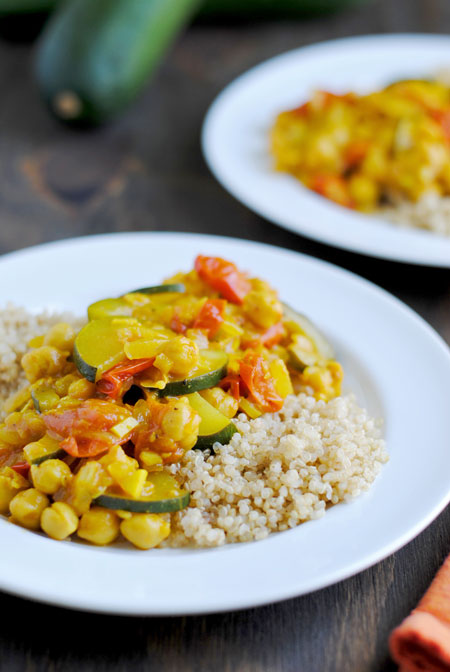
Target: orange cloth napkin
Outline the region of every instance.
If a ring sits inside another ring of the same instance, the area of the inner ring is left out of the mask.
[[[399,672],[450,672],[450,555],[449,555],[428,589],[416,608],[412,612],[391,634],[389,644],[392,657],[400,665]]]

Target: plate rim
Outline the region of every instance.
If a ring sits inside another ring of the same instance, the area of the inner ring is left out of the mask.
[[[74,600],[61,602],[61,595],[49,596],[36,585],[31,593],[24,594],[20,586],[6,585],[0,575],[0,588],[10,593],[50,604],[88,611],[126,615],[176,615],[218,613],[224,611],[244,609],[283,600],[312,592],[336,583],[364,570],[396,551],[415,537],[443,510],[450,499],[450,484],[447,493],[421,520],[388,547],[384,546],[381,552],[369,558],[365,563],[357,562],[348,565],[346,571],[336,570],[324,581],[319,576],[315,582],[310,582],[310,588],[300,593],[288,589],[281,593],[275,588],[275,593],[266,590],[259,599],[253,599],[248,602],[231,597],[228,602],[223,602],[221,606],[200,604],[195,607],[177,610],[172,607],[167,610],[162,609],[125,607],[121,604],[98,605],[83,597]],[[286,256],[307,264],[324,268],[347,278],[380,297],[402,313],[413,319],[415,323],[441,351],[450,367],[450,349],[442,337],[415,311],[402,301],[374,283],[332,263],[278,246],[223,236],[170,232],[135,232],[125,233],[99,234],[65,239],[26,248],[3,255],[0,259],[0,266],[9,261],[21,257],[25,259],[31,255],[38,255],[42,249],[58,251],[58,248],[69,247],[74,244],[97,244],[107,240],[120,242],[128,239],[133,241],[159,239],[164,240],[185,239],[228,243],[237,247],[252,249],[260,248],[268,252]],[[35,536],[20,528],[15,528],[16,535],[26,534],[28,540]]]
[[[233,182],[226,170],[214,157],[215,129],[218,115],[222,112],[222,106],[249,80],[259,77],[266,68],[289,62],[294,59],[316,54],[320,55],[323,50],[344,48],[353,45],[368,45],[381,43],[418,42],[424,41],[448,45],[450,57],[450,35],[443,34],[413,32],[415,33],[385,33],[350,36],[316,42],[285,51],[268,58],[245,70],[223,87],[210,104],[205,114],[201,128],[200,141],[203,156],[211,173],[222,187],[235,199],[257,215],[279,227],[332,248],[336,248],[364,256],[398,263],[437,268],[450,268],[450,237],[419,229],[398,227],[375,216],[371,217],[371,222],[395,227],[392,231],[405,234],[405,240],[415,237],[419,252],[412,256],[400,249],[391,252],[388,243],[380,249],[349,240],[341,241],[338,235],[321,231],[317,233],[308,229],[304,229],[301,222],[292,223],[277,215],[277,206],[261,204],[254,194],[246,192],[245,188]],[[447,254],[434,258],[420,253],[420,240],[429,242],[431,236],[435,237],[437,244],[432,246],[437,249],[440,243],[449,249]],[[362,222],[368,216],[352,211],[349,215],[360,217]],[[287,174],[274,173],[278,178],[285,177],[286,181],[294,179]],[[332,203],[327,203],[327,207],[339,208],[339,214],[343,209]]]

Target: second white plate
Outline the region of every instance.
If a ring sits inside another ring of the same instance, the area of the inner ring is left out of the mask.
[[[314,89],[323,89],[339,93],[348,91],[367,92],[385,86],[396,79],[426,77],[445,67],[450,68],[450,37],[431,35],[386,35],[350,38],[317,44],[280,55],[254,68],[238,78],[221,93],[210,108],[204,123],[202,141],[205,158],[215,176],[230,193],[251,209],[274,223],[301,234],[328,244],[373,256],[403,262],[440,267],[450,267],[450,238],[419,230],[402,229],[377,217],[371,217],[342,208],[308,190],[292,177],[275,171],[269,149],[269,131],[278,113],[296,106],[309,98]]]

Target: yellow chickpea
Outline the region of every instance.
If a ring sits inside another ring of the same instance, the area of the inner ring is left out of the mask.
[[[116,539],[119,534],[120,519],[115,512],[110,510],[99,507],[93,507],[81,517],[77,533],[78,536],[96,545],[106,545],[111,543]]]
[[[190,339],[183,336],[178,336],[168,341],[163,347],[162,351],[165,356],[170,359],[172,363],[170,371],[173,375],[182,377],[188,375],[191,371],[197,367],[199,360],[199,349],[197,344]]]
[[[10,502],[10,510],[13,522],[32,530],[38,530],[40,526],[40,519],[44,509],[48,507],[49,501],[46,495],[34,488],[30,488],[17,494]]]
[[[120,530],[123,536],[135,546],[142,550],[147,550],[156,546],[170,534],[170,523],[165,520],[160,516],[155,514],[137,513],[122,521],[120,525]]]
[[[71,471],[68,465],[60,459],[48,459],[38,465],[31,465],[31,477],[35,488],[41,492],[47,494],[54,494],[62,487],[68,484],[72,477]]]
[[[46,345],[52,346],[64,351],[70,351],[72,350],[76,334],[73,328],[67,323],[56,323],[44,337],[43,344]]]
[[[243,305],[243,310],[246,316],[256,325],[262,328],[267,329],[280,320],[283,314],[282,306],[275,291],[271,289],[252,289],[245,297]]]
[[[169,401],[169,409],[165,414],[162,421],[161,427],[163,434],[179,444],[182,449],[187,450],[193,447],[197,441],[200,422],[200,417],[192,407],[186,397],[181,397],[178,399]]]
[[[42,530],[50,537],[57,540],[61,540],[65,539],[76,531],[78,527],[79,521],[77,516],[73,509],[67,504],[63,502],[54,502],[51,506],[46,508],[42,513],[40,523]]]
[[[44,345],[25,354],[22,358],[21,363],[26,376],[29,382],[33,383],[45,376],[54,376],[62,371],[66,363],[66,355],[58,349],[48,345]]]
[[[85,400],[93,397],[95,393],[96,389],[95,384],[83,378],[71,383],[68,389],[68,395],[73,398],[78,399]]]
[[[23,490],[29,487],[28,481],[22,476],[9,467],[2,468],[0,475],[0,514],[6,515],[9,511],[10,502],[17,495],[19,491]]]

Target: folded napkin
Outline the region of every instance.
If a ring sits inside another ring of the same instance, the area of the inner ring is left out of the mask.
[[[391,633],[389,644],[392,657],[400,665],[399,672],[450,672],[450,555],[449,555],[418,605],[404,621]]]

